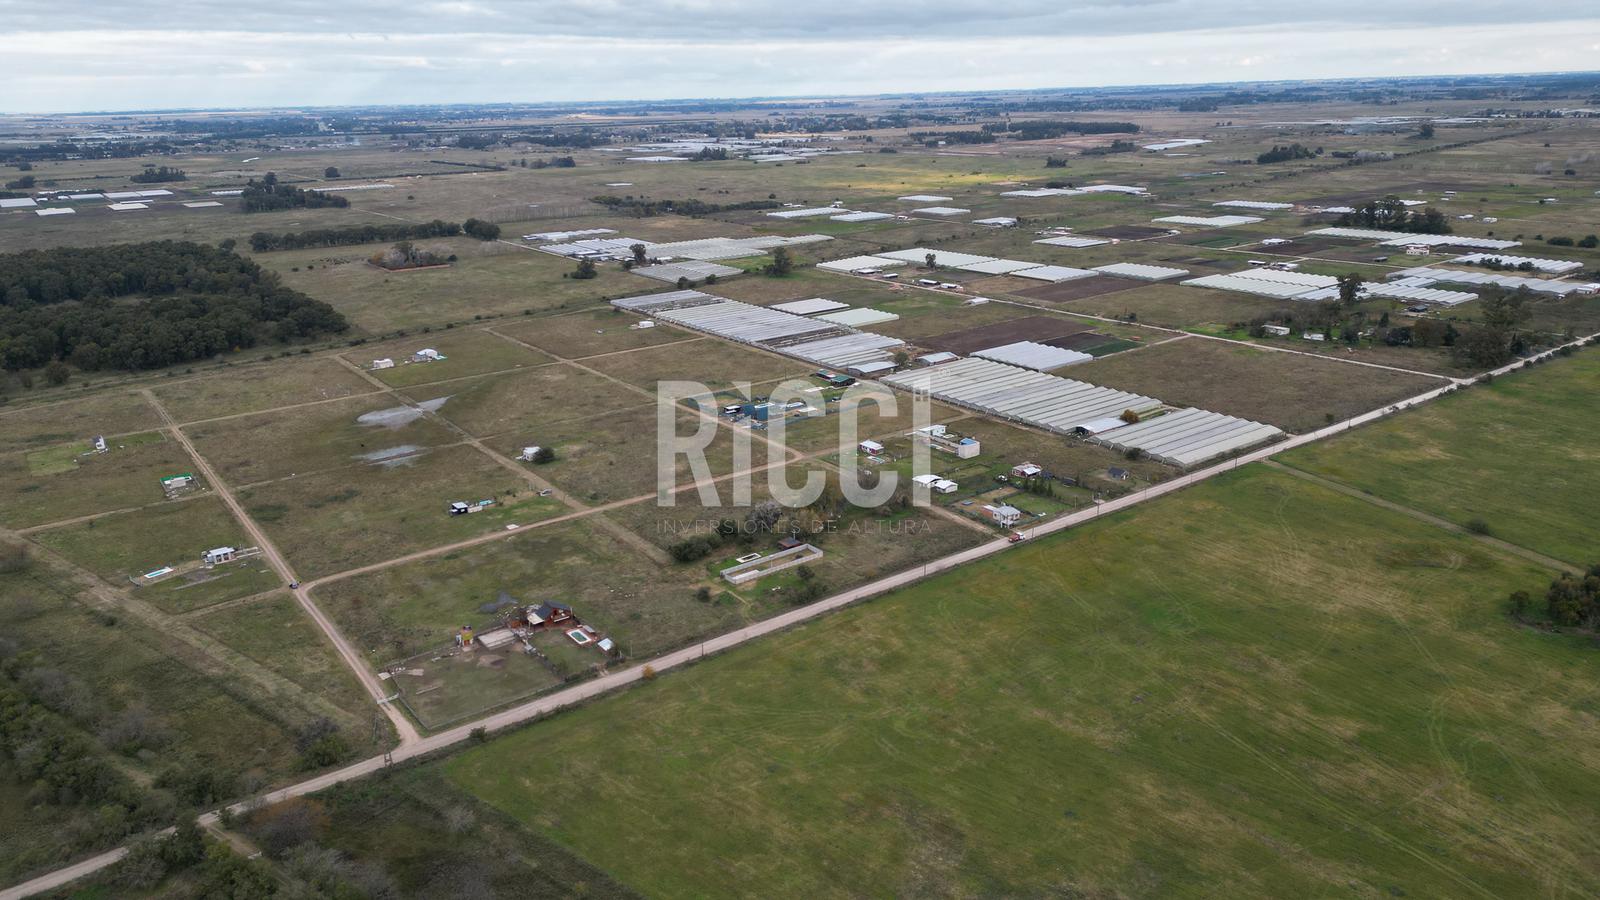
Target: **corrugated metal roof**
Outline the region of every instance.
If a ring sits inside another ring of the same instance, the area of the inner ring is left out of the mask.
[[[945,250],[935,250],[919,247],[903,250],[878,253],[875,256],[897,259],[912,263],[922,264],[928,254],[933,253],[936,264],[954,268],[995,259],[994,257],[982,256]]]
[[[853,272],[861,269],[888,268],[900,267],[906,265],[906,261],[883,256],[876,256],[864,255],[817,263],[817,267],[827,270],[845,272]]]
[[[1002,363],[1040,371],[1047,371],[1078,363],[1089,361],[1094,358],[1089,354],[1028,341],[1020,341],[996,347],[975,351],[972,355]]]
[[[900,201],[918,202],[927,202],[932,203],[952,200],[953,198],[948,196],[925,194],[915,194],[898,197]]]
[[[1293,204],[1289,203],[1248,200],[1227,200],[1214,202],[1212,206],[1221,207],[1243,208],[1263,210],[1285,210],[1293,208]]]
[[[1025,269],[1039,268],[1039,264],[1034,262],[1006,259],[989,259],[978,262],[955,266],[962,270],[984,274],[1001,275]]]
[[[1146,411],[1161,407],[1160,400],[981,359],[967,358],[937,366],[885,376],[884,382],[906,390],[923,391],[938,399],[1068,435],[1081,423],[1122,414],[1125,410]]]
[[[834,311],[848,308],[848,304],[822,298],[810,298],[812,299],[799,300],[773,304],[768,307],[779,311],[802,316]]]
[[[1158,460],[1174,465],[1187,467],[1264,442],[1282,434],[1282,430],[1273,426],[1199,409],[1190,408],[1169,413],[1092,436],[1090,441],[1122,451],[1137,449]]]
[[[698,281],[710,276],[724,277],[743,274],[745,270],[710,262],[692,260],[651,266],[635,267],[630,270],[633,274],[668,283],[677,283],[681,277],[692,281]]]
[[[1584,263],[1576,261],[1486,253],[1479,252],[1456,257],[1452,262],[1464,264],[1477,264],[1496,259],[1503,266],[1516,267],[1526,263],[1538,271],[1556,274],[1564,274],[1584,269]]]
[[[820,320],[849,327],[858,327],[898,320],[898,314],[866,307],[859,307],[836,312],[828,313],[815,317]]]
[[[971,209],[942,206],[932,206],[913,210],[913,212],[929,215],[942,216],[951,216],[963,214],[971,212]]]
[[[894,218],[893,214],[868,211],[851,212],[830,216],[831,220],[850,223],[880,220]]]
[[[1064,235],[1036,240],[1033,243],[1072,248],[1083,248],[1111,243],[1108,239],[1088,237],[1073,235]]]
[[[1226,215],[1206,217],[1183,215],[1174,215],[1151,219],[1153,222],[1218,228],[1257,223],[1265,220],[1259,217],[1238,215]]]
[[[1094,270],[1104,274],[1149,281],[1159,281],[1186,275],[1190,272],[1185,269],[1134,263],[1115,263],[1094,267]]]
[[[1016,276],[1055,283],[1095,276],[1097,274],[1094,270],[1063,266],[1049,265],[1014,271],[1009,273]]]
[[[791,219],[844,214],[851,211],[835,207],[820,207],[816,208],[794,209],[781,210],[767,213],[768,217],[784,219]]]

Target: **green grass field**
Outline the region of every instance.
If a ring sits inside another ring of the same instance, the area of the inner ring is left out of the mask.
[[[1600,888],[1600,790],[1586,774],[1600,759],[1588,734],[1598,664],[1578,641],[1513,628],[1500,611],[1507,590],[1538,587],[1546,572],[1282,474],[1251,467],[1171,499],[1006,554],[498,740],[443,763],[454,783],[652,896],[1156,895],[1173,896],[1340,894],[1409,896],[1586,895]]]
[[[1380,497],[1435,514],[1462,525],[1481,519],[1495,536],[1581,566],[1600,560],[1600,542],[1593,517],[1600,506],[1600,424],[1588,413],[1600,375],[1600,351],[1589,349],[1445,398],[1440,401],[1330,441],[1300,448],[1279,458],[1284,463],[1352,485]]]

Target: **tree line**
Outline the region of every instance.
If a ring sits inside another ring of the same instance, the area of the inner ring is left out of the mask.
[[[431,222],[416,224],[394,223],[356,225],[278,234],[256,232],[249,237],[251,251],[257,252],[355,245],[391,241],[409,240],[456,236],[463,232],[463,225],[435,219]]]
[[[1591,630],[1600,629],[1600,564],[1590,565],[1582,575],[1564,573],[1552,581],[1545,592],[1545,614],[1551,624],[1563,627],[1579,627]],[[1533,606],[1532,596],[1526,591],[1516,591],[1509,597],[1512,616],[1525,621]]]
[[[1103,121],[1076,121],[1026,120],[1018,122],[989,123],[982,126],[985,132],[1004,134],[1017,140],[1034,140],[1055,138],[1070,134],[1138,133],[1141,129],[1139,125],[1129,122]]]
[[[783,204],[774,199],[746,201],[726,204],[705,202],[697,199],[673,200],[649,200],[642,198],[605,195],[591,198],[593,202],[616,211],[629,211],[637,217],[648,217],[665,214],[673,214],[689,216],[702,216],[727,211],[779,209]]]
[[[281,285],[276,275],[227,249],[190,242],[164,241],[99,247],[65,247],[0,255],[0,366],[15,372],[65,360],[84,370],[156,368],[201,359],[268,340],[286,341],[347,330],[348,322],[329,305]]]

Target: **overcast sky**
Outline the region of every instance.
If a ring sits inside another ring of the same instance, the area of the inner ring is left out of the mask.
[[[1348,0],[1317,4],[1264,0],[990,0],[653,0],[418,0],[414,4],[367,0],[193,0],[172,4],[108,0],[0,0],[0,111],[63,111],[155,108],[627,99],[839,94],[1340,77],[1600,69],[1600,5],[1593,0],[1548,0],[1530,7],[1480,0]],[[140,30],[151,22],[172,26],[162,30]]]

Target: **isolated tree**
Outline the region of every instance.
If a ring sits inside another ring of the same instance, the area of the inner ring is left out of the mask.
[[[1365,281],[1360,274],[1351,272],[1338,278],[1338,292],[1341,311],[1348,315],[1356,312],[1361,300],[1361,289]]]
[[[936,253],[930,252],[925,254],[924,263],[925,267],[929,269],[938,269],[937,257]]]
[[[573,278],[582,279],[592,279],[598,276],[598,270],[596,265],[592,259],[579,259],[575,272],[572,275]]]
[[[774,277],[782,277],[791,273],[793,269],[793,260],[792,256],[786,247],[780,246],[773,249],[771,255],[771,260],[766,270],[768,274]]]
[[[498,239],[502,233],[499,225],[474,218],[468,218],[462,225],[462,231],[467,235],[482,241],[490,241]]]
[[[546,446],[540,446],[533,455],[532,460],[535,464],[545,464],[556,460],[556,454],[552,447]]]
[[[645,265],[647,262],[647,249],[645,245],[641,243],[635,243],[630,246],[630,251],[633,257],[633,262],[637,265]]]
[[[1435,134],[1435,130],[1434,125],[1430,122],[1424,122],[1419,128],[1417,134],[1418,138],[1424,140],[1430,140],[1434,138]]]
[[[337,167],[329,166],[324,170],[324,177],[328,179],[336,179],[341,177],[340,171]]]

